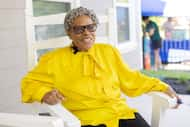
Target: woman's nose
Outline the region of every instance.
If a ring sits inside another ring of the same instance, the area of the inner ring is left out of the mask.
[[[90,33],[87,28],[85,28],[83,34],[90,34]]]

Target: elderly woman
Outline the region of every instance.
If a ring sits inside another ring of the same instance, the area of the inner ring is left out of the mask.
[[[137,71],[133,71],[125,64],[116,48],[113,47],[107,44],[95,44],[96,30],[98,25],[98,21],[97,17],[93,11],[83,7],[79,7],[68,12],[65,18],[64,25],[66,31],[72,42],[72,46],[65,47],[49,52],[42,56],[37,66],[24,77],[22,81],[22,101],[28,103],[35,101],[46,103],[52,105],[59,103],[63,105],[81,120],[82,126],[92,127],[90,126],[105,127],[150,127],[136,110],[128,106],[125,99],[121,97],[121,92],[122,92],[131,97],[138,96],[151,91],[160,91],[165,93],[172,97],[178,97],[171,87],[157,79],[148,77]]]

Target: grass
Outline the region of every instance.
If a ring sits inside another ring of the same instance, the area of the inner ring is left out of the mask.
[[[164,78],[172,78],[184,80],[190,80],[190,72],[186,71],[177,71],[171,70],[173,71],[169,70],[161,70],[155,71],[149,70],[151,71],[144,70],[140,71],[146,75],[154,77],[161,78],[161,79]]]
[[[190,94],[190,72],[186,71],[181,71],[167,70],[151,71],[143,70],[140,72],[144,73],[144,74],[149,76],[158,78],[172,86],[176,91],[177,93],[184,94]]]

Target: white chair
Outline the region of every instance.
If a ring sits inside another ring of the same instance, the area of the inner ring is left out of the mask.
[[[36,107],[33,108],[38,109],[39,107],[37,106],[41,106],[40,107],[41,110],[43,107],[43,112],[48,112],[53,116],[46,116],[30,115],[22,114],[4,113],[0,113],[0,126],[3,125],[13,127],[58,127],[80,127],[80,121],[72,114],[60,104],[59,104],[52,106],[44,104],[38,104],[40,103],[36,104],[32,104]],[[169,107],[170,103],[170,101],[168,97],[159,93],[151,93],[150,95],[151,95],[153,100],[152,103],[152,112],[151,127],[160,127],[163,125],[162,120],[164,117],[165,112],[168,107]],[[41,112],[37,110],[36,110],[37,113]]]
[[[149,94],[151,97],[152,95],[152,110],[151,123],[151,127],[161,127],[163,125],[163,121],[162,119],[164,118],[165,112],[170,106],[171,104],[171,100],[168,96],[161,93],[154,92]],[[33,108],[38,109],[43,108],[43,112],[48,112],[52,115],[55,116],[60,117],[62,118],[64,123],[64,127],[80,127],[80,121],[66,109],[61,105],[60,104],[52,106],[47,105],[43,104],[32,104],[36,107]],[[40,111],[41,110],[38,110],[38,114]]]
[[[154,92],[152,93],[148,94],[152,96],[152,107],[151,122],[151,127],[160,127],[164,124],[163,121],[164,116],[166,111],[170,106],[172,101],[170,101],[171,99],[166,95],[159,93]]]

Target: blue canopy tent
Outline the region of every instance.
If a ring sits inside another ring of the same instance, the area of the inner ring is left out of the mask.
[[[164,11],[165,3],[164,1],[158,0],[142,0],[141,3],[141,10],[142,16],[162,16]]]

